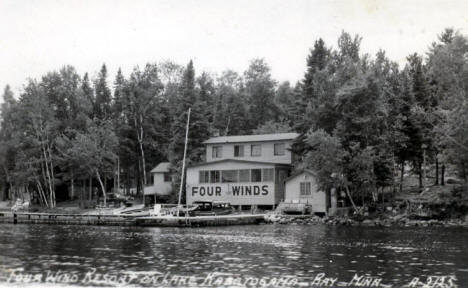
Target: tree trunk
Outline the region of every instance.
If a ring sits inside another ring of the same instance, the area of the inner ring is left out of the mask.
[[[140,147],[142,160],[142,167],[143,177],[143,181],[142,182],[144,187],[147,183],[146,170],[145,153],[144,152],[142,143],[140,143]]]
[[[106,207],[106,200],[107,196],[106,198],[106,193],[104,185],[102,181],[99,173],[97,169],[96,171],[95,170],[96,174],[96,175],[101,187],[104,199],[104,206]]]
[[[75,192],[74,189],[74,179],[72,174],[71,183],[71,200],[73,200]]]
[[[117,161],[117,190],[120,194],[120,159],[118,156]]]
[[[47,185],[49,192],[49,199],[50,207],[52,208],[54,207],[53,196],[52,183],[52,179],[50,174],[49,167],[48,159],[45,147],[42,144],[42,149],[44,160],[45,172],[47,179]]]
[[[49,203],[48,203],[46,195],[41,183],[40,183],[38,179],[36,184],[38,188],[39,193],[43,203],[44,203],[46,207],[49,207]]]
[[[403,189],[404,173],[404,169],[405,161],[402,161],[401,165],[400,174],[401,172],[400,177],[400,181],[399,190],[401,194]]]
[[[11,187],[10,177],[6,166],[3,166],[4,174],[5,172],[5,178],[6,176],[5,182],[9,184],[7,185],[9,186],[5,187],[5,192],[2,193],[2,198],[0,200],[3,200],[10,199],[9,195],[10,193],[10,188],[7,187]]]
[[[381,188],[382,196],[382,205],[384,206],[385,201],[384,188],[384,187]]]
[[[126,177],[126,181],[125,185],[126,189],[126,195],[130,195],[130,177],[128,169],[129,167],[127,166],[125,177]]]
[[[423,177],[422,168],[422,164],[420,161],[418,164],[419,172],[418,170],[419,178],[419,188],[423,188]]]
[[[397,174],[396,167],[395,155],[393,151],[392,156],[392,165],[393,169],[392,182],[393,196],[395,196],[396,192],[396,183],[395,178]]]
[[[40,191],[38,185],[37,187],[37,182],[36,184],[38,197],[39,199],[39,205],[43,207],[46,207],[46,204],[44,203],[44,199],[43,199]]]
[[[85,180],[81,180],[80,183],[81,181],[81,188],[79,194],[79,206],[80,208],[84,208],[84,196],[86,187],[85,182]]]
[[[144,132],[143,125],[143,115],[139,114],[139,122],[136,121],[136,118],[135,120],[135,124],[137,131],[137,138],[139,145],[140,154],[141,158],[141,163],[142,174],[139,175],[143,178],[142,184],[143,188],[147,183],[146,174],[146,170],[145,155],[143,147]]]
[[[346,182],[344,186],[345,186],[346,193],[352,205],[355,212],[358,212],[358,210],[354,202],[352,197],[351,196],[348,185]]]
[[[89,201],[93,200],[92,199],[92,176],[90,176],[89,179]]]
[[[423,161],[422,170],[423,190],[426,186],[426,179],[427,181],[426,176],[426,149],[423,149]]]
[[[445,184],[445,164],[442,164],[441,171],[441,185],[444,186]]]
[[[439,166],[438,155],[436,155],[435,164],[436,165],[435,170],[435,184],[433,185],[439,185]]]
[[[55,186],[55,182],[54,167],[53,165],[51,149],[48,141],[47,143],[47,153],[49,158],[50,166],[49,164],[50,173],[52,181],[51,186],[52,184],[52,190],[51,188],[52,193],[52,197],[53,201],[52,204],[54,209],[56,207],[56,203]],[[48,140],[48,138],[47,136],[47,142]]]
[[[359,189],[362,191],[360,191],[361,201],[361,206],[364,206],[364,190],[363,189]]]
[[[139,155],[138,160],[138,164],[137,168],[135,172],[136,173],[136,177],[133,178],[136,179],[137,179],[136,186],[136,196],[139,196],[141,191],[141,171],[140,173],[141,165],[141,160]]]
[[[464,163],[462,163],[462,176],[464,180],[465,184],[467,181],[466,168]]]

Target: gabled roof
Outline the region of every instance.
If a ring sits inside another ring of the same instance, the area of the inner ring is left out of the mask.
[[[288,167],[292,165],[281,163],[268,162],[256,161],[245,160],[233,159],[224,159],[222,160],[207,162],[200,163],[188,166],[187,168],[191,168],[196,167],[203,166],[220,163],[229,162],[243,163],[250,164],[265,164],[275,166],[286,166]]]
[[[289,181],[298,176],[304,173],[306,173],[312,175],[312,176],[317,177],[317,175],[313,170],[307,169],[300,169],[295,172],[289,177],[286,180],[285,178],[285,182]]]
[[[291,140],[296,138],[300,135],[297,133],[279,133],[275,134],[249,135],[225,136],[213,137],[203,142],[205,144],[211,144],[232,143],[255,142],[275,141],[286,140]]]
[[[149,172],[154,173],[162,173],[169,172],[171,166],[170,162],[161,162],[154,168]]]

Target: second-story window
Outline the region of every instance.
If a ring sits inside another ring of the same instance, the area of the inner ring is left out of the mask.
[[[259,144],[254,144],[252,145],[251,146],[251,156],[256,157],[261,156],[261,145]]]
[[[274,146],[274,155],[276,156],[280,156],[285,155],[285,144],[283,143],[275,143]]]
[[[243,157],[244,155],[244,146],[242,145],[235,145],[234,148],[234,157]]]
[[[212,158],[221,158],[222,156],[222,146],[213,146],[212,149]]]

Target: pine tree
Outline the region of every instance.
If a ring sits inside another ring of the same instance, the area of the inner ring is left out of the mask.
[[[113,113],[113,118],[116,119],[120,117],[121,117],[122,109],[123,104],[122,104],[125,91],[124,92],[125,86],[125,79],[122,73],[121,68],[119,68],[114,82],[114,92],[112,109]]]
[[[253,59],[250,63],[248,70],[244,74],[247,99],[250,106],[249,108],[249,112],[251,119],[251,127],[255,128],[270,120],[277,120],[278,112],[277,114],[278,109],[274,102],[275,90],[276,82],[271,78],[270,69],[269,67],[263,59]]]
[[[94,83],[95,97],[95,116],[99,119],[105,119],[111,116],[111,92],[107,84],[107,68],[105,64],[103,64],[97,78]]]
[[[92,89],[91,84],[89,78],[88,73],[85,73],[81,84],[81,90],[83,101],[83,102],[87,104],[83,106],[84,110],[83,112],[85,112],[89,118],[93,119],[94,117],[96,101],[93,88]]]
[[[209,137],[208,122],[205,113],[205,108],[195,88],[195,71],[191,60],[187,65],[184,71],[179,89],[177,104],[175,111],[172,128],[172,137],[170,147],[170,160],[175,173],[174,186],[177,193],[180,182],[180,178],[182,165],[181,161],[183,156],[187,118],[187,113],[189,108],[191,109],[187,153],[187,163],[201,162],[204,155],[203,142]]]

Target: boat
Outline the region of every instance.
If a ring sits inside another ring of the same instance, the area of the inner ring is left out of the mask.
[[[144,204],[139,204],[141,205],[137,205],[129,207],[114,209],[113,214],[116,215],[129,218],[138,217],[150,216],[150,214],[151,208],[147,207],[146,208]]]

